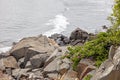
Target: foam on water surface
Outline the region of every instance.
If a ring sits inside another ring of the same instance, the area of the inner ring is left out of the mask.
[[[67,18],[61,14],[57,15],[56,15],[54,19],[49,20],[49,22],[45,24],[49,27],[50,25],[50,27],[53,26],[54,28],[53,29],[46,32],[43,34],[49,36],[55,33],[60,33],[66,30],[67,26],[71,23],[69,23]]]
[[[0,53],[4,53],[9,51],[12,47],[4,47],[0,48]]]

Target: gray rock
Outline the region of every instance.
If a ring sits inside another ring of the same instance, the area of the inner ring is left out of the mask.
[[[112,61],[111,59],[106,60],[100,67],[96,72],[94,76],[93,76],[91,80],[120,80],[120,46],[114,53]],[[112,56],[111,55],[111,57],[112,57]]]
[[[53,53],[53,52],[55,49],[56,45],[54,41],[52,40],[51,40],[45,36],[40,36],[38,37],[31,37],[25,38],[21,40],[15,45],[13,47],[10,51],[10,55],[14,56],[15,57],[17,61],[21,58],[25,57],[24,61],[21,65],[21,67],[23,67],[24,68],[27,63],[27,60],[28,62],[30,58],[35,55],[40,54],[47,54],[45,53],[49,54]]]
[[[112,45],[110,48],[109,53],[108,59],[109,58],[111,60],[113,60],[113,56],[114,58],[116,48]]]
[[[60,66],[60,68],[58,72],[61,74],[59,75],[62,75],[67,72],[70,68],[70,65],[66,63],[62,63]]]
[[[0,60],[0,68],[1,70],[5,70],[5,68],[13,68],[14,69],[19,68],[19,67],[16,60],[13,56],[7,56],[9,57],[5,57],[1,59]]]
[[[79,39],[82,40],[86,40],[89,36],[89,34],[85,31],[81,30],[80,28],[76,28],[71,34],[70,36],[70,40],[75,40]]]
[[[26,73],[29,75],[29,79],[32,80],[43,80],[44,78],[42,72],[42,70],[40,69],[36,69],[32,70],[33,71]]]
[[[30,61],[33,69],[43,67],[46,60],[49,56],[48,54],[39,54],[37,55],[36,55],[30,58]]]
[[[11,75],[12,75],[12,69],[10,68],[6,68],[8,69],[5,69],[6,74]]]
[[[18,79],[22,76],[20,75],[24,75],[27,76],[27,72],[31,70],[30,68],[25,68],[27,69],[16,69],[12,70],[12,76],[17,79],[20,80]]]
[[[69,44],[70,41],[68,37],[67,37],[62,34],[53,34],[53,36],[52,34],[50,38],[54,39],[57,43],[58,45],[63,46]]]
[[[53,75],[53,79],[56,79],[57,76],[60,76],[62,75],[65,73],[70,69],[70,64],[69,64],[69,61],[67,61],[67,59],[66,60],[62,61],[61,57],[56,57],[52,62],[49,63],[44,69],[44,71],[46,73],[46,75],[48,75],[48,77],[52,78]],[[68,63],[67,63],[68,62]]]
[[[61,63],[63,62],[59,59],[61,58],[55,58],[54,60],[47,65],[44,69],[45,72],[51,72],[58,71],[60,66],[60,62]]]

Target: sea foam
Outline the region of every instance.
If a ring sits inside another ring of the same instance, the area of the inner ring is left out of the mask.
[[[56,33],[60,33],[66,30],[66,29],[69,24],[68,19],[64,16],[62,14],[56,15],[54,19],[49,20],[48,24],[47,22],[46,25],[50,27],[53,26],[54,28],[53,29],[48,31],[43,34],[47,36],[51,36],[51,35]]]
[[[4,47],[0,48],[0,53],[5,53],[11,49],[13,47]]]

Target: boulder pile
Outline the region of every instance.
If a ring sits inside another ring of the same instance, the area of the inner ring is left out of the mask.
[[[91,33],[87,33],[87,32],[79,28],[76,28],[75,30],[71,32],[70,37],[68,37],[62,34],[54,34],[50,36],[50,38],[55,40],[57,44],[61,46],[72,45],[74,46],[77,45],[81,46],[82,45],[87,41],[91,39],[93,37],[95,37],[95,35]]]
[[[21,39],[19,42],[15,43],[10,51],[6,53],[0,54],[0,80],[86,80],[85,77],[89,75],[93,75],[92,76],[91,80],[120,80],[120,47],[116,47],[112,46],[110,48],[108,59],[98,68],[94,67],[95,63],[91,58],[86,58],[81,60],[75,70],[72,69],[72,61],[66,58],[63,58],[63,57],[67,51],[67,45],[80,45],[84,44],[85,41],[89,40],[91,36],[96,36],[92,34],[89,34],[86,32],[78,28],[72,32],[69,38],[63,35],[59,34],[55,34],[53,35],[49,38],[45,36],[42,35],[33,37],[29,37]]]

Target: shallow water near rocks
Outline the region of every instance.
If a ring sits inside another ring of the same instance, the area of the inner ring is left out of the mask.
[[[109,25],[109,21],[107,21],[107,17],[110,15],[112,8],[112,0],[0,0],[0,46],[1,48],[11,46],[12,42],[17,41],[22,38],[24,37],[37,35],[41,34],[50,35],[57,32],[58,33],[62,33],[66,35],[69,35],[71,31],[77,27],[79,27],[89,32],[93,32],[97,29],[98,30],[100,29],[102,25]]]

